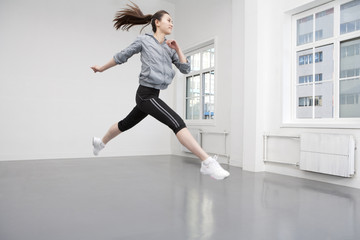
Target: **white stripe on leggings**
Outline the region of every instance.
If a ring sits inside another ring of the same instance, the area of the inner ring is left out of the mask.
[[[156,100],[152,98],[151,100],[150,98],[150,100],[156,108],[169,118],[175,125],[175,127],[180,127],[179,123],[178,123],[174,117],[163,108],[160,104],[155,101]]]

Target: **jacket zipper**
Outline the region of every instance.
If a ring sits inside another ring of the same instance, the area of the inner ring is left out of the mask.
[[[164,52],[165,52],[164,48],[162,45],[163,57],[162,55],[163,59],[163,64],[162,62],[163,68],[163,78],[164,78],[163,80],[164,84],[163,82],[164,86],[166,82],[165,69],[165,65],[164,67],[165,63],[165,56]]]

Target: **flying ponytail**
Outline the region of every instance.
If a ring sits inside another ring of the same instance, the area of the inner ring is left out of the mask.
[[[119,29],[128,31],[130,28],[136,25],[145,25],[141,30],[140,32],[147,26],[150,24],[152,25],[152,29],[154,33],[156,32],[156,28],[155,21],[156,19],[160,21],[161,21],[161,19],[164,14],[168,14],[168,12],[161,10],[157,12],[153,15],[150,14],[144,15],[140,9],[135,3],[131,2],[134,6],[127,4],[128,8],[125,8],[117,12],[113,21],[114,22],[114,26],[116,30],[120,30]]]

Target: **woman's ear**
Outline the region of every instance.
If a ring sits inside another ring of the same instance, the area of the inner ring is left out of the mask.
[[[155,19],[155,23],[156,27],[160,27],[160,21],[157,19]]]

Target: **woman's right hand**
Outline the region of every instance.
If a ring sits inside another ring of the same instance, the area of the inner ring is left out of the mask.
[[[98,72],[102,72],[108,69],[117,65],[117,64],[114,59],[115,58],[111,58],[111,60],[103,66],[93,65],[95,66],[90,67],[94,72],[94,73]]]
[[[91,68],[94,72],[94,73],[98,72],[102,72],[101,67],[96,65],[94,66],[91,67]]]

